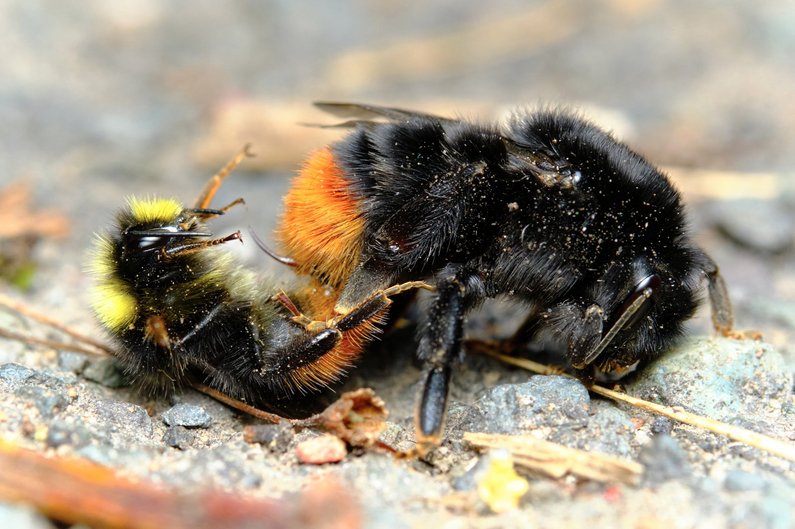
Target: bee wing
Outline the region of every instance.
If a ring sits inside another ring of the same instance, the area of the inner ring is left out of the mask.
[[[355,103],[318,101],[313,104],[318,108],[332,115],[344,118],[351,118],[346,121],[330,125],[316,125],[325,128],[352,128],[360,125],[367,126],[373,126],[383,122],[376,119],[384,118],[388,121],[404,121],[414,118],[423,118],[446,122],[451,122],[455,120],[426,113],[415,111],[383,106]]]

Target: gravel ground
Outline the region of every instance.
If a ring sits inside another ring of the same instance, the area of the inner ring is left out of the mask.
[[[127,194],[159,194],[189,200],[236,146],[219,159],[207,155],[207,140],[238,146],[248,140],[227,124],[232,109],[262,107],[275,136],[294,136],[301,114],[280,123],[269,112],[322,99],[392,102],[433,110],[430,100],[466,107],[560,102],[594,109],[630,142],[659,164],[730,172],[727,180],[681,179],[697,239],[720,263],[735,303],[738,327],[762,331],[764,342],[710,338],[707,310],[692,321],[691,338],[625,383],[629,394],[795,442],[795,346],[795,205],[793,123],[795,12],[788,2],[583,1],[413,4],[340,2],[333,8],[295,2],[194,2],[188,10],[148,0],[127,4],[91,1],[80,4],[0,1],[0,49],[8,50],[0,70],[0,152],[4,163],[0,187],[18,179],[31,183],[38,207],[56,207],[69,216],[73,230],[66,241],[43,241],[34,249],[38,269],[28,292],[0,289],[87,333],[98,333],[87,306],[84,264],[93,233],[105,226]],[[352,454],[336,465],[300,465],[294,448],[316,433],[280,431],[269,445],[245,443],[242,429],[253,421],[204,396],[189,391],[169,401],[148,401],[125,386],[110,360],[0,341],[0,436],[44,454],[77,456],[186,491],[215,487],[252,497],[286,498],[330,474],[356,493],[366,527],[682,527],[795,528],[795,464],[695,427],[592,396],[577,382],[558,376],[535,376],[471,354],[454,379],[447,441],[426,460],[400,460],[372,451]],[[636,486],[531,476],[519,510],[496,515],[476,498],[473,475],[481,455],[460,439],[464,432],[525,433],[573,447],[629,458],[644,465],[644,477]],[[385,336],[349,378],[345,390],[369,385],[386,401],[391,416],[384,440],[402,449],[412,446],[412,411],[419,381],[409,326]],[[260,157],[230,179],[218,201],[245,195],[250,206],[218,229],[252,225],[265,236],[274,226],[291,171],[269,161],[267,144],[253,145]],[[493,302],[469,319],[470,336],[506,335],[516,318],[514,306]],[[54,524],[24,506],[0,505],[0,527],[49,528]],[[251,244],[241,246],[238,258],[271,274]],[[0,327],[25,329],[28,325],[14,314],[0,311]],[[740,180],[751,180],[749,197],[731,187]],[[400,61],[413,48],[432,51]],[[318,145],[300,136],[305,151]]]

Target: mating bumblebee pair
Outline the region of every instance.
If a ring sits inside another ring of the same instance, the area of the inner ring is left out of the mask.
[[[465,314],[485,298],[507,296],[526,303],[527,319],[506,344],[514,349],[532,341],[562,352],[581,379],[589,383],[598,372],[616,376],[662,353],[682,332],[683,323],[695,312],[703,278],[707,280],[716,329],[731,329],[731,312],[725,286],[713,261],[688,238],[680,196],[661,172],[608,134],[580,118],[558,111],[518,114],[505,127],[485,126],[397,109],[353,104],[320,104],[322,108],[355,116],[340,126],[354,128],[343,140],[310,156],[285,199],[285,211],[277,235],[284,257],[273,254],[307,282],[304,286],[286,294],[233,262],[221,245],[240,238],[239,232],[215,239],[205,223],[241,201],[213,210],[209,205],[222,180],[244,156],[244,152],[212,179],[192,209],[165,199],[131,199],[111,233],[100,238],[94,268],[98,280],[94,307],[102,324],[116,339],[120,364],[131,379],[148,390],[171,391],[194,379],[260,407],[292,417],[310,412],[315,394],[345,374],[383,324],[392,296],[421,287],[433,288],[431,306],[419,327],[418,355],[426,369],[417,411],[417,443],[421,452],[440,443],[453,364],[460,357]]]

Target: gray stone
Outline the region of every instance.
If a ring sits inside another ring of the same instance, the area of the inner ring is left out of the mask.
[[[58,365],[61,370],[72,372],[76,374],[81,374],[84,369],[89,365],[90,361],[89,357],[82,353],[71,351],[60,351],[58,354]]]
[[[190,448],[195,437],[193,433],[183,426],[174,425],[169,427],[164,434],[163,439],[164,443],[168,446],[182,450]]]
[[[135,404],[100,397],[95,394],[89,394],[70,407],[71,417],[76,418],[78,423],[83,425],[91,434],[92,442],[118,449],[136,450],[146,446],[156,446],[160,445],[159,439],[153,438],[153,424],[145,409]]]
[[[19,387],[15,392],[17,396],[30,401],[34,404],[43,418],[48,419],[53,418],[58,411],[63,409],[69,404],[70,400],[65,389],[62,385],[57,386],[53,388],[42,385],[28,385],[27,384]]]
[[[597,400],[591,402],[591,412],[586,423],[582,424],[578,422],[567,424],[553,430],[547,439],[551,441],[588,451],[603,453],[628,458],[633,456],[631,442],[634,435],[635,427],[627,413],[610,402]]]
[[[82,376],[87,379],[98,383],[109,388],[117,388],[126,386],[127,382],[122,374],[118,369],[118,365],[113,358],[101,358],[92,361],[82,372]]]
[[[0,381],[4,382],[11,390],[14,390],[36,375],[36,371],[27,367],[13,363],[7,363],[0,366]]]
[[[686,478],[692,475],[692,469],[686,453],[675,439],[664,434],[654,436],[651,442],[642,449],[639,459],[645,468],[644,475],[645,484],[658,485],[666,481]]]
[[[662,416],[658,416],[654,418],[652,423],[651,428],[652,433],[657,434],[663,434],[670,435],[673,429],[673,424],[672,420],[667,417]]]
[[[86,427],[81,424],[59,421],[51,423],[47,431],[47,435],[46,442],[48,447],[55,448],[62,446],[72,446],[78,448],[88,445],[93,437],[91,433]]]
[[[94,405],[97,423],[110,433],[120,434],[124,437],[130,436],[134,439],[140,440],[142,436],[151,436],[153,431],[152,421],[147,412],[142,406],[110,399],[98,399]]]
[[[781,355],[768,344],[754,341],[713,338],[698,338],[686,342],[668,352],[645,368],[634,381],[626,385],[627,393],[655,402],[671,406],[680,406],[689,411],[715,419],[756,429],[761,432],[779,436],[794,434],[795,417],[788,413],[788,403],[792,401],[793,374],[787,367]]]
[[[271,452],[278,453],[283,453],[287,451],[295,435],[293,427],[288,421],[283,421],[277,424],[258,424],[246,426],[246,440],[249,442],[258,443],[267,447]]]
[[[583,426],[587,423],[590,400],[587,390],[578,380],[560,376],[533,376],[526,382],[519,384],[505,384],[496,386],[483,392],[476,401],[463,415],[458,426],[463,431],[474,431],[511,434],[522,433],[541,427]]]
[[[203,407],[189,403],[179,403],[163,413],[162,418],[165,424],[169,426],[177,425],[192,428],[208,428],[212,422],[212,418]]]

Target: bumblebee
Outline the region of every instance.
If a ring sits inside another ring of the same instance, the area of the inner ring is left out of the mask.
[[[335,126],[354,128],[342,140],[311,155],[285,198],[285,211],[276,234],[282,252],[300,273],[320,279],[340,293],[333,312],[344,315],[385,286],[407,280],[426,280],[436,288],[420,326],[417,353],[426,370],[416,416],[417,444],[421,452],[440,443],[453,364],[461,355],[465,314],[487,297],[507,296],[526,303],[527,318],[507,343],[510,350],[535,341],[563,353],[579,378],[591,385],[597,372],[616,377],[662,353],[683,333],[683,325],[697,307],[704,277],[708,285],[715,328],[727,333],[732,327],[729,297],[716,265],[689,237],[681,197],[665,175],[637,153],[582,117],[557,109],[516,113],[505,125],[484,125],[393,108],[347,103],[317,103],[320,108],[351,119]]]
[[[221,245],[241,239],[240,231],[215,239],[206,223],[243,201],[239,199],[217,210],[209,206],[222,181],[246,154],[242,151],[229,165],[211,179],[193,207],[185,207],[176,200],[157,198],[130,198],[126,207],[119,212],[114,230],[97,238],[92,267],[96,282],[91,302],[99,321],[116,342],[116,356],[124,374],[149,394],[168,394],[193,381],[202,382],[226,394],[287,417],[302,417],[319,410],[323,403],[316,396],[345,373],[378,330],[378,325],[391,301],[389,296],[420,284],[398,285],[376,292],[344,316],[335,312],[336,292],[315,282],[299,285],[290,295],[278,289],[272,282],[236,265]]]

